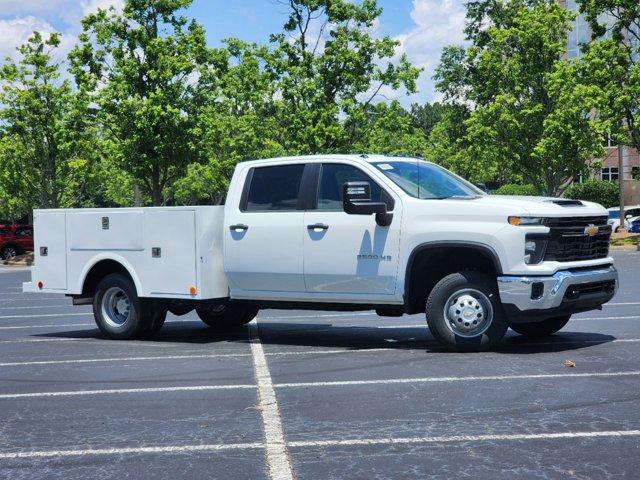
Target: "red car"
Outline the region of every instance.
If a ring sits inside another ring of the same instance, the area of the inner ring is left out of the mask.
[[[9,259],[28,251],[33,251],[34,242],[33,241],[33,229],[32,225],[5,225],[0,227],[0,259],[4,260]]]

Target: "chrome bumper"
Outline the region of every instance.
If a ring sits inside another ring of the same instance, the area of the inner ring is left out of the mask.
[[[616,292],[618,287],[618,274],[616,268],[612,265],[607,267],[599,267],[592,270],[572,271],[560,271],[552,276],[539,277],[502,276],[497,279],[500,298],[502,303],[514,305],[521,311],[554,309],[560,307],[564,300],[569,286],[614,280]],[[532,298],[532,287],[533,283],[543,283],[543,294],[538,298]]]

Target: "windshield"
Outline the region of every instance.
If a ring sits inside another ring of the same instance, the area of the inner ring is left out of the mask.
[[[482,191],[464,180],[441,167],[421,160],[413,162],[400,161],[380,162],[372,164],[408,194],[415,198],[426,199],[469,198],[476,198],[484,195]]]

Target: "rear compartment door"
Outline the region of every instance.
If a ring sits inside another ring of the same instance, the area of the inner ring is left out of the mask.
[[[67,290],[67,270],[66,220],[66,212],[34,212],[35,258],[34,276],[32,280],[36,283],[42,281],[44,289]]]
[[[165,294],[190,296],[189,290],[191,286],[197,287],[196,268],[195,229],[195,212],[191,210],[146,210],[145,215],[145,253],[148,257],[148,267],[144,273],[144,277],[142,283],[146,294],[157,295]]]

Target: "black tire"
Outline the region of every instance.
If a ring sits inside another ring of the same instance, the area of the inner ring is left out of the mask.
[[[506,318],[500,301],[495,279],[483,273],[474,271],[464,271],[448,275],[438,282],[432,290],[427,300],[426,309],[427,321],[430,331],[437,340],[448,349],[460,352],[489,350],[499,343],[504,336],[508,328]],[[464,305],[458,310],[456,303],[461,299]]]
[[[549,336],[557,332],[566,326],[566,324],[570,321],[571,315],[565,315],[552,318],[539,322],[517,323],[510,324],[510,328],[519,334],[530,337],[542,337]]]
[[[148,318],[144,321],[147,323],[147,328],[142,331],[139,336],[141,338],[150,338],[156,335],[162,328],[165,322],[167,314],[167,308],[163,301],[146,299],[142,304],[143,312]]]
[[[5,245],[0,251],[0,259],[5,260],[10,260],[14,258],[20,254],[19,248],[13,245]]]
[[[122,274],[116,273],[105,276],[99,283],[96,289],[93,302],[93,310],[96,323],[101,332],[109,338],[119,340],[126,340],[150,336],[162,327],[166,313],[166,309],[156,308],[152,301],[140,299],[137,294],[133,283],[130,278]]]
[[[256,317],[259,309],[249,305],[233,302],[219,303],[205,302],[196,306],[196,311],[200,319],[209,326],[216,328],[232,328],[244,325],[248,323]]]

